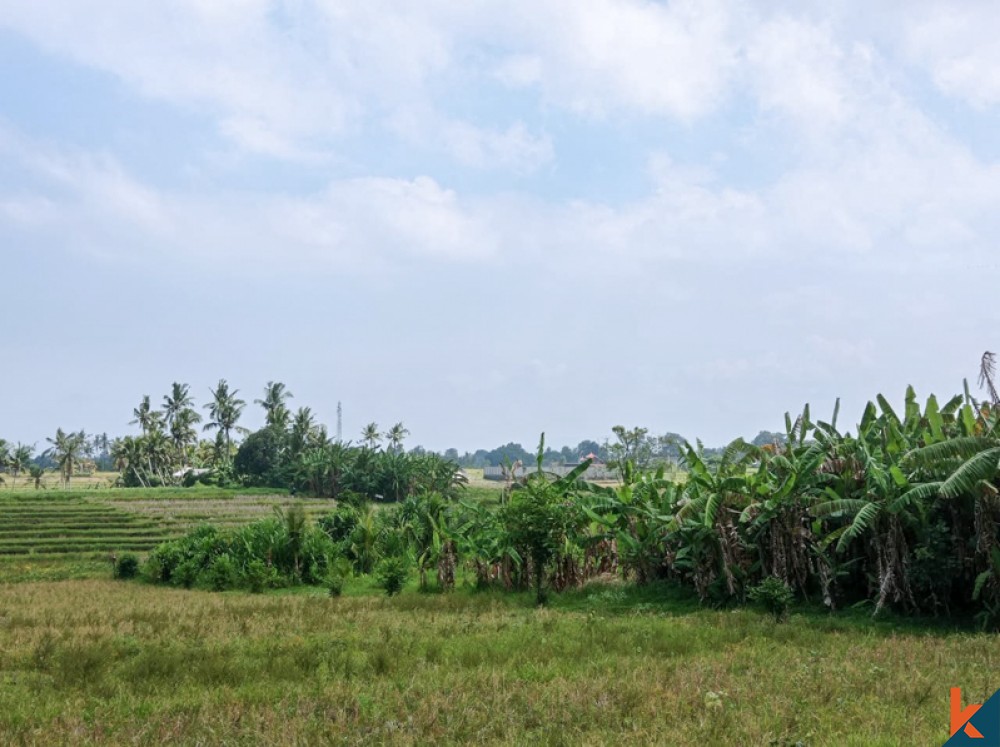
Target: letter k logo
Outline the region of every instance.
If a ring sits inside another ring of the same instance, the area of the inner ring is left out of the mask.
[[[984,739],[983,735],[969,721],[974,714],[980,709],[981,704],[971,704],[963,710],[961,706],[962,699],[960,688],[951,688],[950,693],[950,734],[954,736],[964,725],[964,732],[969,738],[978,739]]]

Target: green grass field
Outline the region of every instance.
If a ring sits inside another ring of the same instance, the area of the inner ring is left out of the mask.
[[[996,636],[890,620],[874,622],[861,610],[831,614],[802,608],[781,625],[751,609],[717,611],[700,608],[689,595],[661,585],[639,589],[613,581],[554,596],[546,609],[533,608],[530,594],[482,593],[461,584],[453,594],[419,593],[412,584],[399,597],[385,598],[368,578],[352,579],[339,600],[308,586],[260,595],[179,590],[111,579],[107,553],[132,543],[143,548],[203,520],[229,526],[252,520],[292,498],[231,491],[104,491],[101,497],[48,493],[45,500],[13,492],[0,501],[0,558],[0,744],[403,744],[936,745],[947,739],[949,687],[962,686],[966,702],[981,702],[999,686],[1000,654]],[[494,500],[496,491],[468,498]],[[330,506],[313,503],[311,515]]]

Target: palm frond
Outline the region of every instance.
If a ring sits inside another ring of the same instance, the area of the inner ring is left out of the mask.
[[[854,515],[870,503],[861,499],[850,499],[840,498],[840,499],[825,501],[815,505],[809,510],[813,516],[818,518],[835,514],[842,513]]]
[[[925,501],[929,499],[938,497],[941,492],[942,482],[932,482],[916,486],[904,493],[889,504],[888,509],[891,513],[896,513],[917,503]]]
[[[953,498],[972,491],[979,481],[993,479],[1000,470],[1000,447],[996,447],[981,452],[964,463],[949,477],[942,484],[940,490],[942,497]]]
[[[995,444],[976,436],[964,436],[954,438],[913,450],[904,457],[904,463],[927,468],[931,468],[949,459],[960,458],[966,460],[986,450],[995,447]]]
[[[881,508],[877,503],[869,503],[855,514],[854,519],[851,524],[840,537],[837,547],[837,551],[842,551],[847,548],[852,541],[868,531],[877,518]]]

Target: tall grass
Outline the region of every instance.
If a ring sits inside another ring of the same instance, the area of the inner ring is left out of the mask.
[[[349,596],[337,600],[306,594],[253,596],[182,591],[106,580],[0,586],[0,739],[5,743],[196,743],[603,744],[935,744],[947,738],[947,688],[962,685],[967,698],[979,703],[995,689],[1000,653],[992,636],[956,632],[930,634],[917,628],[857,625],[848,617],[831,619],[798,614],[779,627],[751,610],[716,612],[695,609],[684,599],[617,586],[594,586],[560,597],[561,608],[533,609],[527,595],[405,593],[399,597]],[[636,593],[651,595],[645,608],[637,607]]]

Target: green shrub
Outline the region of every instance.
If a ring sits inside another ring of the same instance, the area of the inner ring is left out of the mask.
[[[408,560],[401,556],[390,556],[379,562],[375,571],[376,580],[380,588],[384,589],[388,596],[393,596],[401,591],[408,577],[410,569]]]
[[[227,553],[218,556],[211,563],[206,571],[207,579],[211,588],[216,591],[223,591],[232,588],[236,585],[236,580],[237,576],[236,569],[231,557]]]
[[[789,607],[794,598],[792,590],[778,578],[772,576],[767,578],[759,585],[749,590],[749,595],[752,600],[765,608],[774,618],[776,622],[780,622],[787,617]]]
[[[331,597],[339,597],[342,593],[348,578],[352,571],[352,566],[349,560],[342,557],[331,561],[329,565],[326,580],[326,587]]]
[[[170,579],[175,583],[189,589],[194,585],[202,569],[200,564],[192,559],[184,561],[177,565]]]
[[[335,543],[341,543],[349,539],[358,522],[358,511],[352,505],[340,505],[332,512],[318,519],[317,524],[329,537]]]
[[[253,593],[261,593],[268,588],[273,588],[279,585],[279,574],[275,568],[256,558],[248,563],[244,572],[244,579],[249,590]]]
[[[114,568],[114,577],[118,579],[131,579],[136,577],[139,572],[139,559],[134,553],[124,553],[117,558]]]
[[[331,573],[327,578],[326,585],[330,597],[340,597],[346,584],[346,578]]]

